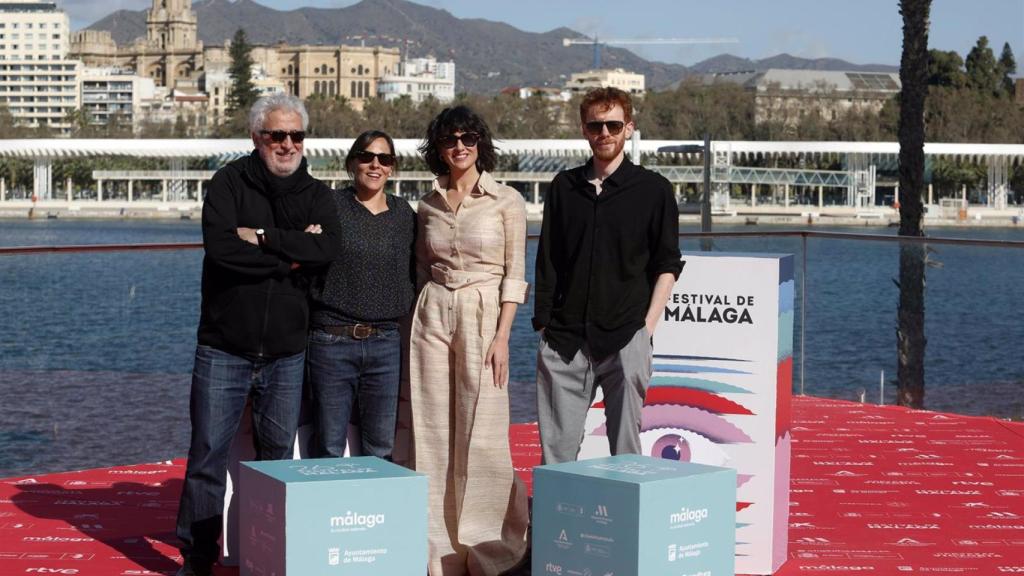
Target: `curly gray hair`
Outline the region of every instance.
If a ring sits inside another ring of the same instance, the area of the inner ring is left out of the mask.
[[[258,133],[262,130],[269,113],[275,110],[283,110],[297,113],[301,118],[303,131],[307,129],[309,120],[308,114],[302,100],[295,96],[281,92],[278,92],[261,98],[255,102],[249,112],[248,121],[250,133]]]

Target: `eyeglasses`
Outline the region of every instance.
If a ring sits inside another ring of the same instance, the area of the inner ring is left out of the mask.
[[[361,164],[371,164],[376,159],[381,166],[388,167],[394,166],[396,162],[396,156],[389,153],[375,153],[364,150],[353,153],[353,156],[356,161]]]
[[[259,131],[260,135],[269,135],[271,141],[275,143],[281,143],[288,137],[290,137],[292,142],[296,144],[303,142],[305,135],[304,131],[263,130]]]
[[[622,132],[625,125],[624,121],[611,120],[613,121],[589,121],[584,124],[585,129],[588,134],[596,136],[602,134],[603,128],[607,128],[609,135],[617,135]]]
[[[471,148],[477,145],[481,138],[479,134],[474,132],[467,132],[459,136],[453,134],[438,138],[437,143],[443,148],[449,149],[455,147],[460,140],[466,148]]]

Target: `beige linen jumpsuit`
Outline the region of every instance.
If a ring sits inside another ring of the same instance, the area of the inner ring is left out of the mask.
[[[434,189],[420,201],[418,211],[417,263],[419,280],[423,286],[415,308],[411,331],[409,399],[412,413],[413,467],[429,476],[429,575],[495,575],[515,565],[525,553],[528,518],[526,489],[514,474],[508,439],[509,416],[508,390],[495,387],[491,370],[484,365],[485,356],[495,334],[501,302],[524,303],[529,289],[525,279],[525,204],[521,194],[483,172],[476,187],[454,211],[446,201],[447,176],[434,182]]]

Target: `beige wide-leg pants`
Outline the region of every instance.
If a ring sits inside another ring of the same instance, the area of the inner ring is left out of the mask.
[[[501,278],[492,274],[451,270],[436,271],[419,296],[411,326],[410,383],[414,469],[429,476],[429,572],[430,576],[496,575],[514,566],[525,554],[528,517],[526,489],[514,474],[508,438],[509,402],[508,390],[495,388],[491,370],[483,365],[486,353],[496,331],[499,308],[499,287]]]

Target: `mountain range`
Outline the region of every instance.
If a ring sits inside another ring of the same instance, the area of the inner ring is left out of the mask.
[[[505,23],[479,19],[460,19],[445,10],[421,5],[407,0],[367,0],[342,8],[322,8],[306,7],[288,11],[280,11],[249,0],[200,0],[192,5],[198,21],[198,38],[207,45],[219,45],[230,39],[238,28],[244,28],[250,43],[269,45],[284,42],[294,45],[366,44],[400,47],[411,57],[432,55],[441,60],[453,60],[456,64],[456,90],[474,93],[493,93],[509,86],[561,86],[572,73],[592,68],[593,50],[588,46],[563,47],[563,38],[584,38],[582,34],[564,27],[541,33],[525,32]],[[647,60],[625,49],[605,45],[602,49],[602,67],[624,69],[645,74],[648,88],[663,88],[688,75],[745,70],[758,70],[775,67],[833,70],[892,71],[897,67],[877,65],[862,66],[835,59],[805,59],[784,54],[760,60],[751,60],[728,55],[717,56],[690,67]],[[119,10],[90,25],[89,29],[108,30],[120,46],[146,35],[146,11]]]

